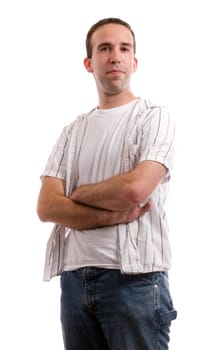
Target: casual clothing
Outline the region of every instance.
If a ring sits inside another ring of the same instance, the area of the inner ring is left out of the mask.
[[[85,230],[81,231],[66,229],[56,224],[48,242],[44,274],[44,280],[48,280],[55,275],[61,274],[63,270],[72,271],[87,266],[92,266],[113,269],[120,269],[122,273],[136,274],[157,271],[169,271],[171,264],[171,254],[169,242],[169,233],[164,206],[166,201],[174,151],[174,124],[165,107],[153,105],[150,101],[140,98],[125,105],[107,110],[101,110],[95,109],[86,115],[81,116],[69,126],[65,127],[52,152],[42,176],[52,176],[66,180],[67,196],[79,185],[86,183],[98,182],[114,175],[132,170],[142,160],[153,160],[164,164],[168,170],[167,174],[164,180],[151,195],[152,203],[151,210],[141,217],[128,224],[115,225],[111,228],[107,227],[93,230]]]
[[[61,319],[65,349],[74,350],[164,350],[168,350],[169,334],[171,321],[176,317],[176,312],[173,308],[172,300],[169,291],[167,272],[157,272],[145,274],[129,275],[123,274],[118,270],[111,270],[86,267],[75,271],[63,272],[61,279]]]
[[[56,177],[66,181],[66,195],[69,196],[73,190],[81,185],[99,182],[115,175],[130,171],[141,161],[150,160],[159,162],[167,168],[167,174],[151,195],[152,205],[150,210],[133,222],[88,230],[73,230],[56,224],[48,241],[45,261],[44,280],[50,280],[53,276],[61,275],[61,321],[65,350],[168,350],[170,323],[176,316],[169,290],[168,279],[168,271],[171,265],[171,254],[169,242],[169,232],[164,208],[166,201],[174,152],[174,124],[165,108],[154,105],[147,100],[140,98],[122,106],[106,110],[94,109],[86,115],[82,115],[69,125],[64,128],[52,152],[42,176]]]

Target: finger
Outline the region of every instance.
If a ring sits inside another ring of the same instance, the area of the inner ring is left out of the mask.
[[[147,212],[151,207],[151,201],[150,200],[144,205],[143,210],[144,208]]]
[[[144,206],[140,208],[140,212],[139,216],[143,215],[145,213],[150,210],[151,206],[151,202],[147,202]]]

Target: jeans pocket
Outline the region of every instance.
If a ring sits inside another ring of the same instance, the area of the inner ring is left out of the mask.
[[[158,276],[158,280],[155,286],[155,300],[156,322],[156,327],[158,328],[164,327],[168,327],[171,325],[171,321],[177,318],[177,311],[175,310],[170,292],[168,279],[168,275],[165,273],[160,273]]]
[[[160,314],[159,318],[159,322],[160,326],[169,325],[171,324],[171,321],[177,318],[177,312],[174,308],[173,310],[166,312]]]

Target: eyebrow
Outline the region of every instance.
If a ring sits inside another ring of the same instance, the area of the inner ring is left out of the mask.
[[[97,46],[97,49],[99,49],[104,46],[112,46],[114,45],[110,42],[104,42],[100,44]],[[129,43],[125,42],[121,42],[120,44],[121,46],[125,46],[131,48],[133,47],[133,45]]]

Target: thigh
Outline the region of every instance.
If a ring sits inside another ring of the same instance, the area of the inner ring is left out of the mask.
[[[66,350],[109,350],[99,322],[95,316],[94,312],[90,310],[86,303],[84,291],[84,281],[82,271],[75,271],[71,272],[64,272],[61,277],[61,320],[62,330],[64,345]]]
[[[99,283],[98,289],[99,291],[101,308],[98,308],[97,316],[100,322],[109,345],[110,350],[168,350],[170,324],[172,319],[176,318],[176,312],[173,307],[168,285],[167,275],[161,272],[137,275],[122,275],[119,271],[114,272],[106,272],[109,276],[106,284],[106,277],[103,278],[104,283]]]

